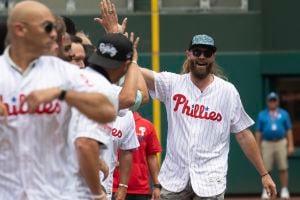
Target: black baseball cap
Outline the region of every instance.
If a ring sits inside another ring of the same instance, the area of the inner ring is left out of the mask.
[[[120,33],[108,33],[103,36],[99,41],[97,46],[97,50],[89,57],[88,62],[91,64],[103,67],[104,68],[108,68],[112,69],[119,68],[125,61],[130,60],[132,59],[133,49],[133,45],[132,43],[127,37]]]

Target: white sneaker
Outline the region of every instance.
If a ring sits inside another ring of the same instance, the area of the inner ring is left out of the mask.
[[[288,189],[285,187],[281,189],[280,197],[283,199],[289,199],[290,197],[290,195]]]
[[[269,199],[269,197],[266,190],[264,189],[263,189],[261,197],[261,199],[265,200]]]

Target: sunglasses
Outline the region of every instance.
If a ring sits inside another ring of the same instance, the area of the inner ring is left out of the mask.
[[[193,56],[198,57],[200,57],[203,53],[204,57],[209,58],[213,55],[214,52],[211,50],[207,49],[203,50],[199,49],[192,49],[192,52]]]
[[[47,21],[43,23],[43,26],[46,33],[49,34],[54,30],[52,29],[56,29],[56,26],[53,22]]]
[[[42,26],[44,29],[45,33],[50,34],[55,28],[56,30],[56,26],[53,22],[49,21],[47,21],[43,22],[40,26]],[[33,26],[34,25],[36,24],[32,24],[25,22],[21,22],[24,24]]]

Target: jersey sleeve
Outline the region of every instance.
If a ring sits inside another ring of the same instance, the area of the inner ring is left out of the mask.
[[[171,94],[172,81],[177,80],[173,78],[175,74],[168,72],[162,72],[158,73],[153,71],[154,79],[155,90],[149,90],[151,97],[155,99],[159,99],[161,101],[165,102],[167,99]]]
[[[157,134],[153,125],[149,122],[148,128],[149,134],[147,138],[146,154],[149,155],[155,154],[161,152],[162,150],[161,146],[158,139]]]
[[[96,140],[96,141],[105,145],[108,145],[111,140],[109,133],[104,132],[99,128],[99,124],[88,118],[84,115],[80,113],[77,109],[73,108],[72,111],[72,115],[70,123],[69,128],[71,132],[72,142],[73,142],[78,138],[82,138],[82,137],[91,139]]]
[[[83,69],[79,69],[71,64],[68,64],[71,66],[67,66],[66,74],[67,80],[66,84],[62,87],[69,90],[73,90],[81,92],[98,92],[106,96],[114,106],[117,111],[118,109],[119,103],[118,98],[120,90],[116,87],[115,87],[103,78],[101,79],[100,80],[99,76],[94,76],[89,70]]]
[[[233,133],[238,133],[243,130],[249,127],[254,124],[254,122],[248,115],[245,111],[241,101],[240,96],[238,92],[235,88],[236,87],[232,86],[232,100],[233,104],[231,112],[230,132]]]
[[[135,123],[134,118],[132,112],[128,111],[127,115],[119,118],[117,119],[124,120],[125,123],[121,123],[124,124],[124,128],[123,130],[125,134],[125,136],[122,140],[120,145],[120,149],[125,150],[134,149],[139,147],[139,142],[137,136],[135,132]],[[125,119],[122,119],[123,118]]]

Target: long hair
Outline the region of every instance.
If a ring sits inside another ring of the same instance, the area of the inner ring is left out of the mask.
[[[211,73],[227,81],[228,79],[224,72],[223,73],[223,69],[215,62],[212,64],[212,68]],[[183,64],[182,67],[182,69],[181,74],[185,74],[190,72],[190,62],[189,64],[188,59],[186,59]]]

